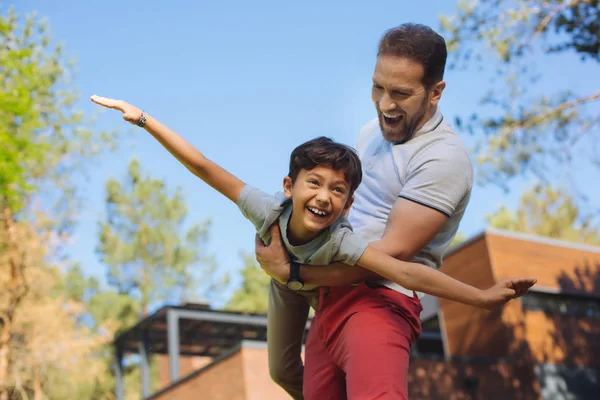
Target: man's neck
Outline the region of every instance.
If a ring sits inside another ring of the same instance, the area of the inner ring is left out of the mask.
[[[426,113],[423,117],[421,121],[416,128],[416,132],[420,131],[426,123],[430,121],[436,113],[438,108],[437,104],[428,109]]]

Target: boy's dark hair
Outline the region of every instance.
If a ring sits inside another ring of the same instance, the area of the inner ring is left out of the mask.
[[[445,39],[428,26],[418,24],[406,23],[387,31],[380,40],[377,57],[387,55],[398,57],[407,58],[422,65],[424,69],[424,74],[421,82],[428,88],[437,83],[443,80],[444,73],[447,56],[447,51]]]
[[[294,149],[290,157],[290,163],[288,175],[294,183],[301,169],[310,170],[318,166],[326,166],[338,171],[343,170],[345,179],[350,187],[350,197],[359,185],[362,179],[362,169],[360,160],[355,150],[348,146],[338,143],[327,137],[318,137],[318,138],[305,142]]]

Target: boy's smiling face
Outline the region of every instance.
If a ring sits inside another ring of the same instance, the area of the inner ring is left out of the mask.
[[[289,176],[284,178],[284,193],[286,198],[292,199],[293,207],[288,229],[288,239],[295,245],[304,244],[315,238],[320,232],[333,224],[352,204],[352,199],[350,195],[350,186],[347,182],[343,170],[337,171],[326,166],[317,166],[310,170],[301,169],[294,183]]]

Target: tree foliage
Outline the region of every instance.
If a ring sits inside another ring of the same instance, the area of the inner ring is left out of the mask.
[[[0,190],[0,323],[0,399],[85,398],[76,388],[85,381],[103,380],[105,366],[95,355],[111,336],[104,326],[93,328],[82,323],[86,312],[83,302],[65,296],[61,288],[63,272],[70,262],[60,251],[75,221],[81,196],[76,191],[76,179],[90,161],[104,149],[113,145],[112,134],[94,132],[81,113],[73,107],[78,96],[72,84],[73,63],[65,58],[61,46],[53,45],[45,23],[33,15],[24,18],[9,10],[0,14]]]
[[[96,155],[104,149],[114,147],[114,134],[103,132],[96,133],[90,127],[90,121],[84,120],[83,113],[73,108],[78,96],[72,85],[74,62],[66,59],[61,45],[52,45],[47,25],[33,15],[22,19],[9,9],[6,16],[0,15],[0,58],[2,62],[0,69],[0,160],[0,199],[15,214],[30,203],[34,191],[44,188],[44,196],[51,190],[55,195],[54,202],[48,203],[57,211],[66,210],[73,205],[75,187],[74,179],[66,179],[65,174],[71,174],[73,178],[80,172],[82,164],[90,161],[90,156]],[[46,200],[53,199],[47,195]]]
[[[47,236],[39,233],[40,229],[27,222],[17,222],[14,227],[14,235],[18,242],[18,254],[26,290],[10,320],[4,321],[4,328],[10,327],[7,358],[8,373],[3,384],[13,398],[30,398],[73,399],[92,398],[83,396],[81,389],[96,381],[100,383],[110,375],[105,374],[106,365],[97,355],[105,345],[111,341],[113,330],[110,324],[95,326],[81,323],[87,311],[84,302],[68,295],[62,287],[65,277],[60,266],[49,262],[47,256]],[[3,289],[0,293],[0,310],[10,310],[14,300],[13,293]],[[9,268],[0,268],[0,287],[8,288],[14,279]],[[0,250],[0,265],[4,266],[9,263],[10,253]],[[7,234],[0,235],[1,248],[7,248]],[[6,318],[6,312],[1,316]]]
[[[235,292],[226,306],[226,309],[237,311],[242,311],[256,313],[267,313],[268,305],[269,290],[271,278],[260,268],[254,258],[249,254],[241,254],[244,264],[244,268],[240,271],[243,279],[241,287]]]
[[[584,160],[598,167],[599,156],[598,135],[600,119],[599,107],[600,87],[589,87],[578,93],[569,86],[567,78],[542,85],[544,66],[538,63],[555,63],[569,58],[594,63],[600,62],[600,2],[593,0],[552,0],[543,2],[531,0],[482,0],[460,2],[456,14],[441,17],[442,28],[448,39],[448,46],[452,53],[450,67],[462,69],[491,72],[495,75],[477,112],[467,118],[457,118],[457,125],[472,133],[484,133],[478,149],[479,175],[483,183],[492,182],[508,189],[507,178],[531,174],[547,182],[556,180],[556,165]],[[565,75],[573,73],[565,69]]]
[[[565,191],[558,188],[541,185],[537,185],[523,194],[518,209],[513,211],[505,207],[501,207],[496,213],[487,217],[487,222],[494,227],[507,230],[533,234],[570,241],[594,245],[600,245],[600,230],[594,225],[593,218],[581,214],[574,198]]]
[[[100,232],[98,252],[101,260],[108,268],[108,282],[118,293],[130,295],[137,299],[142,312],[147,315],[150,303],[170,299],[181,299],[183,291],[194,287],[195,281],[194,277],[201,276],[204,283],[208,282],[215,271],[215,266],[212,258],[203,253],[203,247],[207,240],[210,221],[196,224],[186,229],[184,225],[188,211],[180,188],[171,194],[164,181],[143,174],[139,161],[134,160],[129,163],[128,175],[123,183],[113,178],[106,183],[106,196],[107,220],[100,223]]]

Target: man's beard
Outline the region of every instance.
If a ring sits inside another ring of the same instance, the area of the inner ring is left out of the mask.
[[[394,144],[402,144],[412,139],[428,110],[428,95],[423,100],[416,114],[415,114],[409,119],[405,111],[401,109],[403,118],[396,127],[391,128],[386,126],[383,114],[378,110],[379,125],[385,139]]]

